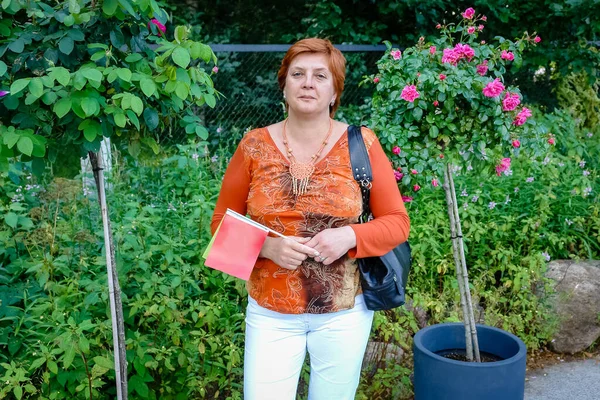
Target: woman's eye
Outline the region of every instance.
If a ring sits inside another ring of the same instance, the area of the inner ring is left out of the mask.
[[[327,78],[326,77],[325,75],[321,74],[320,75],[319,73],[318,78],[323,79]]]
[[[295,72],[291,75],[294,76],[299,76],[302,74],[299,72]]]

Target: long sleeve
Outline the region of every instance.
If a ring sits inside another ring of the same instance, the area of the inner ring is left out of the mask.
[[[229,208],[245,216],[247,210],[247,206],[246,202],[248,197],[250,181],[250,173],[246,163],[242,144],[240,143],[229,164],[224,175],[220,192],[211,221],[211,233],[214,234],[222,219],[228,207]]]
[[[356,235],[356,248],[349,251],[349,257],[360,258],[383,255],[391,250],[396,246],[408,239],[410,228],[410,221],[394,176],[391,165],[378,140],[374,140],[369,150],[369,156],[371,164],[373,179],[370,197],[370,206],[374,219],[367,223],[350,225]]]

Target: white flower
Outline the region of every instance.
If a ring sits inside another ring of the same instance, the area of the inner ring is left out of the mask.
[[[478,195],[474,195],[471,200],[473,202],[477,202],[479,198],[479,197]]]
[[[569,218],[565,218],[565,221],[569,226],[573,224],[573,221],[568,219]]]
[[[584,160],[580,161],[579,166],[582,168],[584,168],[586,164],[586,162],[587,161]]]
[[[199,154],[197,153],[193,153],[191,157],[192,157],[192,159],[197,161],[199,157]]]
[[[496,207],[497,203],[493,202],[490,202],[488,205],[489,209],[494,209]]]
[[[588,176],[590,175],[590,171],[588,170],[584,170],[583,172],[583,176]]]
[[[514,193],[520,192],[518,191],[520,190],[519,187],[515,187],[514,189]]]
[[[464,189],[461,194],[461,196],[466,197],[468,197],[468,193],[467,193],[466,189]]]
[[[534,181],[534,177],[528,177],[526,180],[527,183],[530,183]]]
[[[544,256],[544,257],[548,263],[549,260],[550,262],[551,257],[550,256],[547,252],[542,252],[542,256]]]

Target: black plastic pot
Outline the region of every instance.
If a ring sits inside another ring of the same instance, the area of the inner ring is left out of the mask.
[[[480,351],[499,357],[502,361],[480,363],[459,361],[445,358],[437,354],[456,349],[465,349],[464,325],[460,323],[449,323],[430,326],[419,331],[414,338],[414,382],[415,400],[518,400],[524,398],[524,391],[526,367],[526,346],[518,337],[500,329],[483,325],[477,325],[478,336]]]

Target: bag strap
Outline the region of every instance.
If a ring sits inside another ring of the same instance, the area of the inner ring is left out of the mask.
[[[359,184],[362,194],[363,206],[363,210],[359,220],[363,223],[367,222],[371,213],[369,204],[370,200],[370,191],[373,179],[370,161],[367,149],[362,136],[361,127],[353,125],[350,125],[348,129],[348,142],[352,171],[354,178]]]

